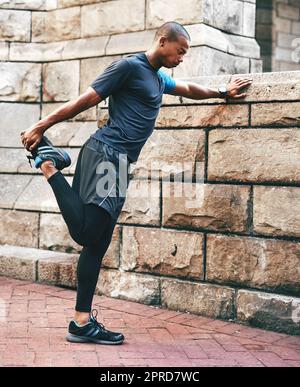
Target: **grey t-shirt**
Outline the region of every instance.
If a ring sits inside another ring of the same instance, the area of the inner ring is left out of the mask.
[[[109,117],[106,123],[91,136],[106,143],[121,152],[127,154],[130,162],[136,162],[143,146],[153,131],[162,100],[162,93],[170,94],[176,85],[174,79],[160,69],[158,70],[151,65],[145,53],[139,53],[120,59],[114,61],[89,85],[104,99],[109,98]]]

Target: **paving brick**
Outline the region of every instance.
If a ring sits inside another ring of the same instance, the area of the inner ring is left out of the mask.
[[[75,291],[40,284],[36,284],[0,277],[0,299],[4,295],[8,297],[7,305],[8,311],[5,326],[0,323],[0,361],[2,366],[62,366],[78,367],[84,366],[105,367],[155,366],[174,367],[202,366],[241,367],[268,367],[272,366],[297,367],[300,363],[300,338],[243,326],[235,323],[220,321],[180,312],[165,310],[122,300],[99,297],[98,302],[103,301],[99,320],[113,326],[124,324],[125,341],[122,346],[110,346],[91,344],[78,344],[66,342],[65,337],[68,322],[73,314],[73,301],[75,297]],[[65,306],[68,301],[69,307]]]

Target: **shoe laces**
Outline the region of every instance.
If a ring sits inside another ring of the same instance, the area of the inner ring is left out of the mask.
[[[98,310],[94,309],[93,308],[91,315],[91,320],[98,326],[103,330],[107,332],[108,332],[105,328],[105,326],[101,323],[98,321],[97,320]]]

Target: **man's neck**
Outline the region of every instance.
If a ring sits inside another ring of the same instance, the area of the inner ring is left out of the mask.
[[[151,50],[149,50],[145,52],[145,54],[149,62],[154,69],[159,70],[160,67],[162,66],[159,59]]]

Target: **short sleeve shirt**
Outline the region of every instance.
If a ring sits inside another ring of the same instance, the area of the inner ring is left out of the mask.
[[[176,85],[175,80],[160,69],[158,70],[151,65],[145,53],[139,53],[120,59],[114,61],[89,85],[104,99],[109,98],[108,111],[109,109],[109,116],[107,122],[91,136],[110,145],[121,152],[126,154],[132,162],[136,161],[144,144],[152,133],[154,129],[156,119],[161,105],[163,93],[171,94]]]

